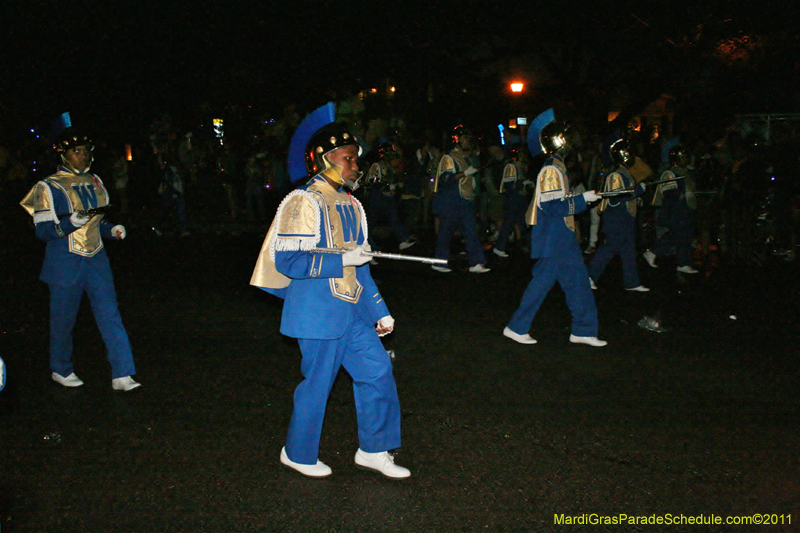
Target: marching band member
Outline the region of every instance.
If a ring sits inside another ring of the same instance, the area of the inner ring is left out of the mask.
[[[473,273],[485,273],[491,270],[485,266],[486,261],[485,254],[477,234],[477,227],[475,197],[476,180],[475,175],[479,171],[470,163],[470,151],[472,140],[472,134],[462,126],[457,126],[452,133],[453,149],[440,160],[434,185],[434,214],[440,218],[435,254],[436,258],[449,260],[451,242],[457,228],[461,228],[461,234],[464,239],[470,267],[469,271]],[[452,272],[449,266],[434,265],[430,268],[440,272]]]
[[[526,209],[529,203],[530,196],[529,192],[532,184],[527,178],[527,168],[528,158],[524,149],[519,144],[511,146],[509,160],[504,167],[502,180],[499,189],[504,198],[503,207],[503,220],[497,241],[493,250],[494,254],[504,258],[509,256],[506,250],[507,243],[511,234],[518,227],[520,231],[519,238],[526,232],[525,215]]]
[[[389,222],[399,243],[399,249],[403,251],[411,247],[416,243],[400,220],[397,196],[398,181],[396,173],[391,163],[397,156],[397,151],[393,143],[389,142],[379,144],[378,151],[379,160],[371,165],[366,179],[370,185],[370,190],[368,202],[370,221],[374,224],[384,220]]]
[[[56,173],[37,183],[20,203],[33,218],[37,238],[47,243],[40,279],[48,284],[50,292],[50,357],[51,379],[66,387],[80,387],[84,382],[74,373],[72,360],[73,344],[72,334],[84,291],[88,296],[94,316],[107,349],[107,356],[112,372],[112,389],[129,391],[140,386],[131,376],[136,374],[130,342],[119,313],[112,273],[102,239],[123,240],[127,234],[124,226],[108,222],[103,214],[91,214],[86,211],[109,206],[109,194],[98,176],[89,172],[93,157],[93,143],[87,135],[72,125],[67,112],[58,119],[54,129],[61,129],[53,148],[61,161]]]
[[[600,204],[599,210],[602,214],[602,231],[606,239],[593,256],[588,268],[592,289],[596,289],[596,283],[602,275],[604,270],[613,257],[619,254],[622,263],[623,275],[623,285],[627,291],[648,292],[648,288],[641,285],[636,264],[636,221],[637,199],[645,192],[644,183],[638,183],[629,169],[637,159],[630,152],[627,142],[620,137],[608,147],[611,158],[618,167],[606,177],[604,192],[616,194],[604,197]]]
[[[555,283],[559,283],[565,294],[567,303],[572,315],[570,342],[604,347],[608,342],[597,338],[599,328],[596,307],[582,253],[574,232],[574,215],[587,210],[587,204],[601,199],[593,190],[574,196],[570,195],[570,188],[564,158],[569,148],[566,136],[566,125],[556,122],[553,109],[541,113],[532,123],[528,135],[528,145],[533,156],[544,150],[549,156],[538,174],[534,197],[526,214],[526,221],[531,227],[531,258],[538,259],[532,270],[532,279],[523,294],[520,304],[503,331],[503,335],[521,344],[536,344],[536,340],[530,336],[529,331],[538,310]]]
[[[307,182],[285,197],[266,236],[250,283],[284,300],[280,332],[298,340],[302,355],[301,370],[304,379],[294,391],[294,405],[285,445],[280,454],[281,463],[309,477],[325,477],[333,471],[318,458],[321,433],[329,394],[341,366],[352,376],[357,413],[359,446],[355,456],[355,464],[393,478],[410,477],[410,471],[396,464],[388,451],[400,447],[400,407],[390,358],[379,337],[392,332],[395,322],[373,280],[368,265],[370,257],[361,253],[366,249],[368,230],[363,207],[350,193],[360,177],[357,162],[361,149],[354,135],[342,124],[334,123],[333,103],[316,110],[300,124],[292,139],[289,154],[289,168],[293,182],[308,178]],[[340,255],[313,252],[316,247],[344,248],[351,250]]]
[[[694,193],[694,180],[688,169],[691,160],[689,154],[682,145],[676,144],[668,150],[668,159],[671,166],[662,175],[653,200],[653,206],[660,206],[656,221],[657,224],[667,228],[667,232],[660,236],[653,248],[644,252],[644,258],[652,268],[657,268],[656,258],[666,256],[674,246],[678,273],[690,274],[699,273],[692,266],[692,240],[694,235],[696,200]]]

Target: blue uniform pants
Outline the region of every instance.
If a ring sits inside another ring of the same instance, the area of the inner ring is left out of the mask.
[[[505,251],[511,233],[516,225],[525,232],[528,230],[525,222],[525,213],[530,202],[528,198],[513,191],[504,198],[504,218],[499,233],[495,248],[501,251]]]
[[[292,461],[302,464],[315,464],[318,459],[320,440],[328,397],[341,366],[352,376],[357,417],[359,445],[364,452],[373,453],[391,450],[400,447],[400,407],[390,359],[374,328],[364,323],[353,309],[350,319],[350,324],[344,336],[334,340],[298,339],[302,355],[301,372],[304,378],[294,392],[294,405],[285,447],[287,455]]]
[[[445,205],[442,205],[439,211],[440,223],[437,239],[435,257],[442,259],[449,259],[451,242],[457,228],[460,228],[465,244],[470,266],[486,263],[485,255],[477,234],[476,211],[475,202],[460,198]]]
[[[692,240],[694,236],[694,219],[693,212],[681,218],[675,218],[664,225],[669,229],[659,238],[651,251],[658,257],[662,257],[668,255],[674,246],[677,266],[687,266],[692,264]]]
[[[532,270],[532,279],[523,294],[521,302],[508,324],[511,330],[522,335],[529,333],[533,321],[545,298],[557,281],[565,294],[568,307],[572,315],[571,334],[578,336],[597,337],[599,327],[594,297],[589,283],[587,270],[581,257],[547,257],[538,259]]]
[[[637,269],[636,258],[636,238],[635,225],[630,228],[621,228],[605,233],[606,240],[596,251],[588,267],[588,273],[592,280],[598,281],[607,265],[615,255],[619,254],[622,263],[623,277],[623,284],[625,288],[632,288],[637,287],[641,284]]]
[[[93,314],[107,349],[107,358],[112,368],[112,379],[136,374],[130,342],[119,312],[111,271],[104,265],[98,267],[96,263],[86,262],[76,285],[64,286],[49,284],[50,294],[50,366],[51,370],[65,377],[73,372],[72,354],[73,350],[73,339],[72,334],[84,291],[88,296]]]

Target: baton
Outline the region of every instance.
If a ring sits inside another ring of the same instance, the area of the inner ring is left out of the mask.
[[[628,189],[620,189],[611,191],[596,193],[601,197],[608,197],[619,196],[633,193],[634,191],[633,187]]]
[[[680,177],[678,177],[667,179],[659,180],[651,182],[648,182],[648,185],[652,185],[671,182],[686,179],[685,175]]]
[[[408,255],[403,254],[385,253],[377,251],[363,251],[361,255],[378,258],[413,261],[436,265],[434,264],[446,265],[448,260],[442,259],[425,257]],[[321,253],[329,253],[341,255],[351,250],[343,248],[329,248],[321,247],[319,248],[313,248],[310,252]]]
[[[83,216],[90,217],[101,214],[104,214],[110,209],[111,205],[109,205],[83,210],[79,210],[76,212]]]

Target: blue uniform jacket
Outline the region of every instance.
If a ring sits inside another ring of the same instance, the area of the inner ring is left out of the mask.
[[[632,193],[618,196],[609,201],[603,214],[603,232],[608,233],[635,230],[636,224],[636,217],[631,214],[626,205],[628,201],[641,197],[645,191],[642,185],[637,183]]]
[[[371,275],[368,263],[358,267],[343,267],[341,254],[319,253],[301,249],[275,252],[275,269],[292,280],[287,287],[277,289],[261,286],[263,290],[284,299],[280,332],[288,337],[310,339],[337,339],[346,334],[351,320],[361,320],[373,327],[381,318],[391,315]],[[331,286],[331,279],[342,278],[345,268],[355,268],[356,278],[362,289],[357,297],[346,298],[334,296]],[[327,243],[328,234],[324,225],[332,220],[320,213],[319,241],[315,246],[322,248],[337,245],[341,247],[342,243]],[[346,248],[365,243],[365,228],[359,228],[354,242],[344,242]],[[346,192],[339,191],[347,205],[353,205]],[[354,220],[361,220],[361,213],[356,212]]]
[[[364,289],[356,304],[334,297],[331,292],[329,278],[340,278],[343,272],[342,256],[333,254],[324,254],[301,251],[275,253],[277,270],[293,280],[284,290],[263,289],[285,299],[280,330],[283,335],[295,338],[318,339],[334,339],[342,337],[348,329],[352,315],[350,311],[355,307],[357,317],[373,327],[382,318],[391,314],[370,274],[369,265],[356,267],[357,279]],[[315,268],[313,264],[320,264],[320,268]]]
[[[69,247],[68,236],[78,229],[70,221],[71,211],[69,201],[60,188],[56,187],[45,181],[51,192],[54,210],[58,219],[57,221],[49,220],[37,222],[35,226],[36,237],[47,243],[40,279],[45,283],[62,286],[74,285],[85,269],[90,268],[107,272],[111,278],[111,271],[105,248],[100,248],[93,256],[85,256],[70,252]],[[103,218],[99,221],[98,228],[102,238],[113,238],[112,231],[114,225]],[[98,207],[96,204],[85,207]]]
[[[574,232],[568,225],[566,218],[585,211],[587,207],[582,194],[543,202],[538,206],[537,223],[531,227],[531,258],[551,257],[556,258],[572,258],[577,257],[582,259],[582,253]]]

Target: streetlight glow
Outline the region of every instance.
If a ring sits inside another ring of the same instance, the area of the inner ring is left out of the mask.
[[[522,82],[512,82],[510,85],[511,91],[515,93],[519,93],[523,91],[524,85]]]

